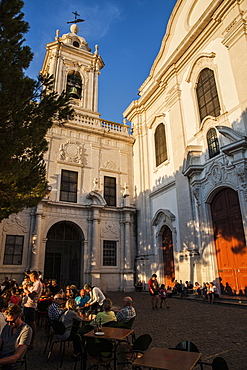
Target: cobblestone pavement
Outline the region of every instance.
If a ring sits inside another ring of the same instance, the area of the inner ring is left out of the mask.
[[[212,305],[204,303],[182,299],[168,298],[169,309],[164,308],[153,311],[151,308],[151,299],[147,292],[138,293],[110,292],[105,295],[112,300],[114,305],[113,309],[119,309],[122,305],[123,296],[130,295],[133,299],[135,309],[136,307],[137,315],[133,327],[135,331],[136,337],[145,333],[149,333],[152,337],[151,347],[173,347],[181,341],[186,340],[193,341],[202,353],[202,360],[205,362],[212,362],[213,358],[217,356],[223,357],[227,362],[230,370],[247,370],[247,308],[233,307],[226,305]],[[46,336],[43,327],[38,327],[38,331],[36,341],[36,345],[34,349],[27,352],[27,356],[28,370],[59,369],[71,370],[74,366],[74,362],[70,358],[72,351],[72,345],[66,348],[66,355],[61,369],[60,367],[58,345],[54,350],[48,363],[43,351],[46,341]],[[211,369],[208,366],[204,366],[205,369]],[[200,369],[197,365],[196,369]]]

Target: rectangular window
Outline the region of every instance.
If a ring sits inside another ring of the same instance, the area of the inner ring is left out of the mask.
[[[7,235],[6,238],[5,248],[3,264],[8,265],[21,265],[22,263],[22,256],[23,250],[24,236],[11,235]]]
[[[116,266],[116,241],[112,241],[104,240],[103,243],[103,266]]]
[[[60,201],[71,202],[76,203],[77,201],[77,191],[78,173],[73,171],[63,170],[62,169],[61,180],[60,199]]]
[[[104,176],[104,197],[107,204],[107,205],[112,206],[116,206],[116,179],[117,178],[113,177]]]

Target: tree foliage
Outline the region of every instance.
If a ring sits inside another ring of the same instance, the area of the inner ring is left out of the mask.
[[[59,96],[53,89],[53,76],[40,76],[34,80],[25,75],[24,71],[29,67],[33,55],[29,47],[25,45],[23,35],[28,32],[29,25],[24,19],[22,8],[24,4],[22,0],[0,0],[0,221],[13,213],[17,213],[26,207],[34,207],[47,193],[46,169],[43,156],[47,149],[46,133],[54,122],[61,123],[70,117],[73,112],[69,103],[69,96],[64,92]]]

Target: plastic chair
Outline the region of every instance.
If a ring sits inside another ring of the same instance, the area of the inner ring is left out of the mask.
[[[131,365],[133,362],[137,357],[142,357],[139,355],[143,355],[144,353],[149,347],[152,341],[151,335],[147,334],[143,334],[136,339],[133,344],[130,348],[126,350],[123,346],[119,346],[117,349],[117,364],[120,368],[124,366],[125,365]]]

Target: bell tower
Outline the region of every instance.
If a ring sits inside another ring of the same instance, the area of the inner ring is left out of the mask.
[[[70,32],[61,36],[59,34],[59,30],[57,30],[55,39],[56,40],[46,45],[46,54],[41,73],[53,75],[55,82],[55,89],[59,94],[64,90],[70,93],[73,99],[71,102],[75,110],[83,111],[98,118],[99,117],[98,108],[98,78],[100,71],[104,66],[104,63],[98,52],[98,45],[96,45],[94,53],[92,53],[85,39],[78,35],[79,27],[75,23],[70,26]]]

